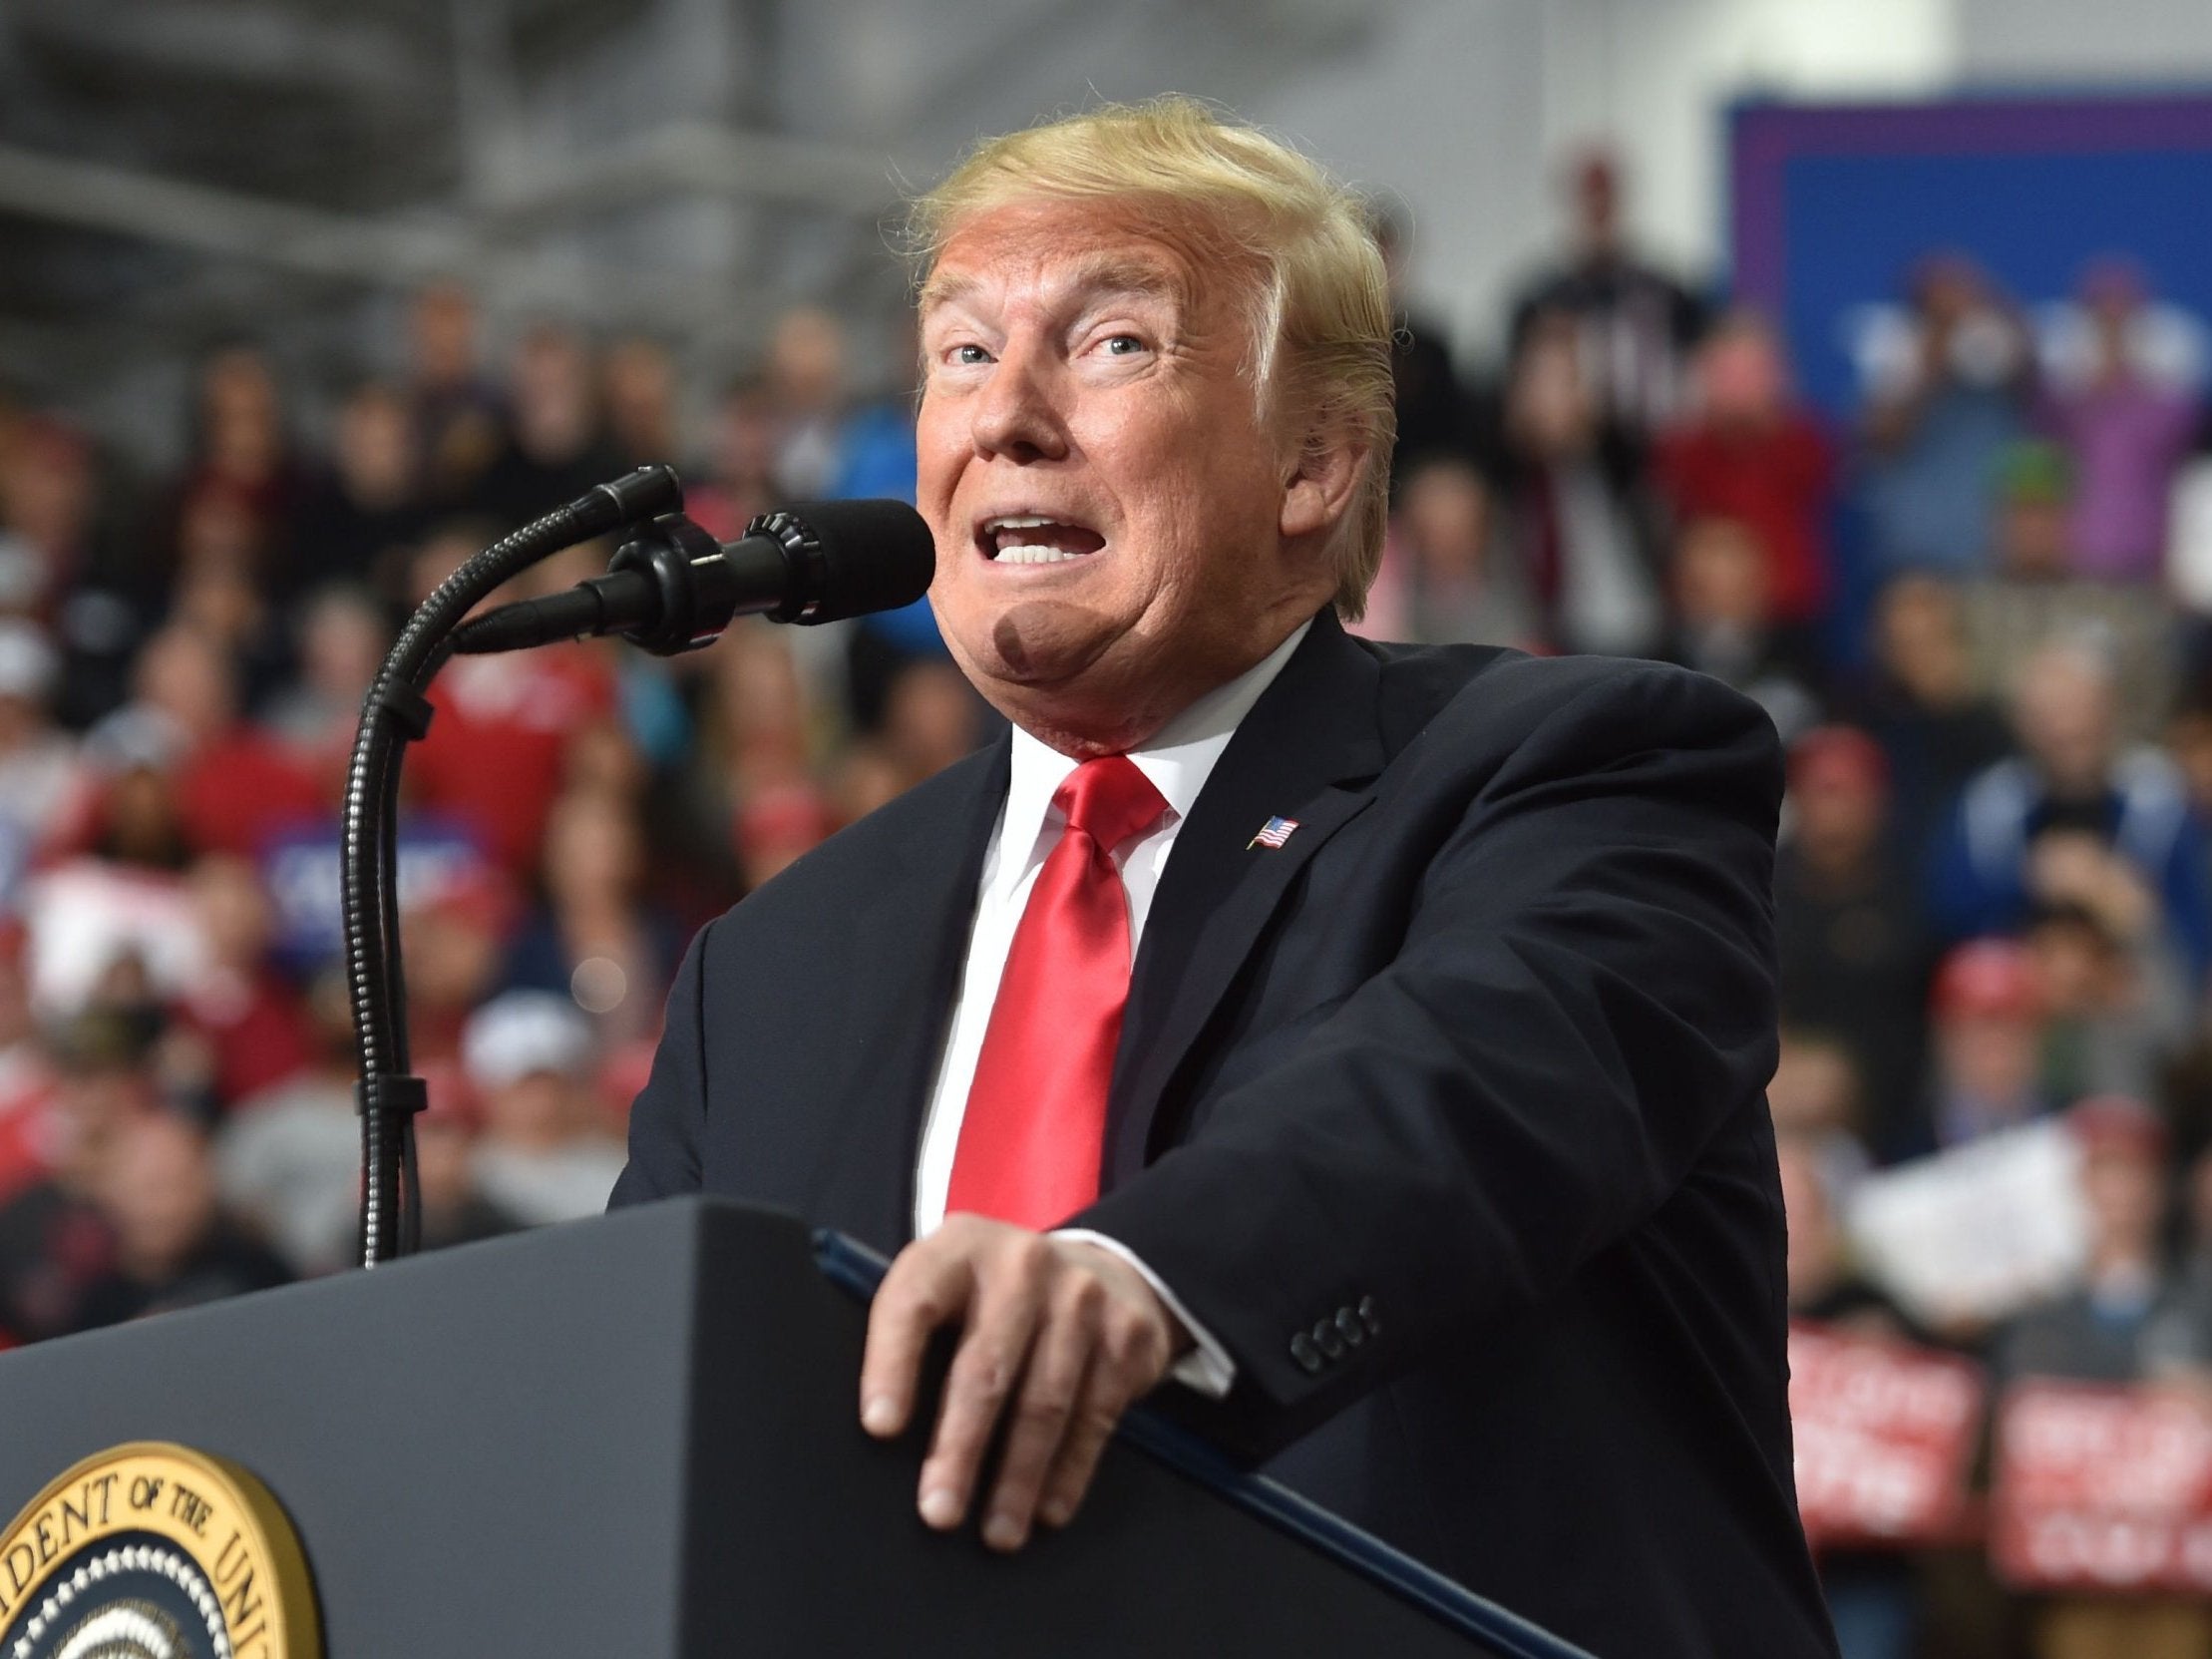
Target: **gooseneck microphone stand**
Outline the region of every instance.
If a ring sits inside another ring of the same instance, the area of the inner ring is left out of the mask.
[[[407,622],[365,696],[344,798],[340,859],[346,965],[358,1054],[357,1107],[361,1118],[363,1157],[360,1262],[369,1269],[417,1249],[420,1237],[420,1198],[414,1154],[414,1117],[426,1104],[425,1083],[410,1073],[397,904],[396,822],[401,760],[406,744],[426,735],[432,710],[424,692],[454,648],[453,630],[477,604],[516,574],[563,549],[681,509],[681,490],[673,470],[651,465],[601,487],[520,529],[473,557],[437,588]]]

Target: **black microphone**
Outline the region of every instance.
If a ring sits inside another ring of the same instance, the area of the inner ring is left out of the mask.
[[[754,518],[739,541],[723,545],[683,515],[668,513],[641,527],[616,551],[608,572],[561,594],[506,605],[465,624],[454,634],[455,650],[467,654],[500,652],[566,639],[617,633],[658,654],[673,654],[710,644],[739,614],[765,614],[771,621],[816,623],[902,607],[923,597],[934,569],[933,539],[913,507],[891,499],[799,504]]]

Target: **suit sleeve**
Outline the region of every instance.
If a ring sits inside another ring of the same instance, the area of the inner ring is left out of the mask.
[[[1420,1359],[1444,1335],[1542,1299],[1655,1212],[1681,1183],[1718,1126],[1756,1097],[1773,1067],[1775,1015],[1771,883],[1780,765],[1773,727],[1753,704],[1700,675],[1645,669],[1611,673],[1551,710],[1478,788],[1422,876],[1402,950],[1277,1065],[1212,1100],[1197,1134],[1070,1222],[1118,1238],[1155,1269],[1236,1360],[1238,1384],[1222,1407],[1195,1408],[1204,1429],[1248,1454],[1264,1455]],[[1315,1365],[1299,1334],[1351,1320],[1362,1328],[1340,1363]]]
[[[664,1029],[646,1084],[631,1106],[628,1128],[628,1161],[610,1195],[609,1209],[679,1193],[696,1192],[701,1186],[700,1148],[704,1132],[706,1085],[703,1051],[703,963],[712,922],[696,934],[682,960],[667,999]]]

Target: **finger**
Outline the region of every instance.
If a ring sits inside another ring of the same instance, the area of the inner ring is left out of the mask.
[[[903,1432],[911,1419],[918,1376],[929,1339],[938,1328],[962,1316],[973,1296],[974,1281],[969,1259],[956,1237],[947,1241],[942,1233],[909,1245],[892,1264],[871,1305],[862,1368],[862,1424],[869,1433],[887,1439]]]
[[[1052,1527],[1066,1526],[1073,1518],[1087,1494],[1105,1449],[1127,1408],[1158,1384],[1168,1364],[1168,1345],[1156,1327],[1118,1310],[1109,1318],[1108,1328],[1041,1490],[1036,1517]]]
[[[956,1526],[966,1512],[977,1474],[1000,1414],[1023,1368],[1038,1319],[1038,1281],[1032,1251],[1018,1246],[978,1261],[975,1293],[966,1328],[948,1374],[934,1439],[922,1470],[919,1504],[924,1522],[941,1530]]]
[[[1026,1541],[1047,1472],[1052,1467],[1086,1387],[1096,1351],[1105,1291],[1098,1281],[1085,1273],[1064,1277],[1063,1288],[1048,1301],[1048,1315],[1034,1341],[1012,1416],[982,1529],[983,1542],[994,1548],[1012,1551]]]

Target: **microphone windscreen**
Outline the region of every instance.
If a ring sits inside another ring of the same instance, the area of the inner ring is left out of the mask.
[[[820,551],[818,605],[801,620],[818,623],[904,607],[923,597],[932,578],[935,560],[933,539],[925,522],[914,508],[897,500],[849,500],[791,505],[782,511],[807,529]]]

